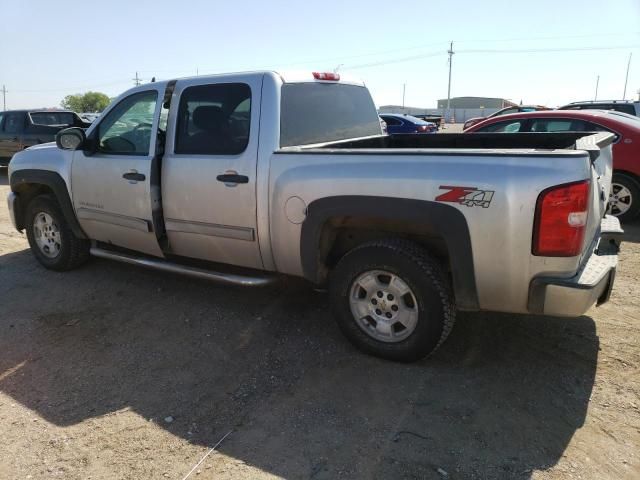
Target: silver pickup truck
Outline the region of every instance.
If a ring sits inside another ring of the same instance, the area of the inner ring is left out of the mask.
[[[273,282],[276,273],[306,278],[315,285],[328,285],[331,310],[345,335],[363,351],[394,360],[410,361],[425,357],[443,343],[452,328],[457,309],[575,316],[608,299],[612,288],[622,230],[616,218],[605,216],[611,178],[613,135],[607,133],[513,134],[382,135],[374,103],[364,84],[324,73],[292,74],[257,72],[162,81],[137,87],[121,95],[86,132],[74,127],[58,133],[57,144],[37,145],[13,156],[9,169],[11,192],[7,201],[16,229],[25,230],[35,258],[48,269],[68,270],[79,266],[92,255],[237,285],[256,286]]]

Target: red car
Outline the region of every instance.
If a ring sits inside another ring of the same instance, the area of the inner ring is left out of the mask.
[[[551,110],[505,115],[484,120],[468,129],[464,133],[485,132],[507,133],[526,132],[607,131],[616,134],[616,139],[613,148],[613,178],[609,206],[609,212],[624,221],[630,220],[640,214],[640,118],[616,111],[592,110]]]

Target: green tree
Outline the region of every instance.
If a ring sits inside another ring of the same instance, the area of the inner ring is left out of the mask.
[[[61,105],[62,107],[79,113],[82,112],[100,112],[106,108],[110,103],[110,99],[106,94],[99,92],[94,92],[90,91],[83,94],[68,95],[62,100]]]

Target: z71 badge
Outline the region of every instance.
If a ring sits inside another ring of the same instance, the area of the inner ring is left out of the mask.
[[[449,190],[435,198],[436,201],[458,203],[469,207],[478,206],[485,208],[489,207],[495,191],[481,190],[474,187],[448,186],[440,186],[440,190]]]

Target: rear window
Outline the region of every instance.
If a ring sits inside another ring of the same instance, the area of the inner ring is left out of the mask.
[[[360,86],[331,83],[302,83],[298,84],[286,84],[282,86],[280,147],[314,144],[382,134],[375,105],[367,89]]]
[[[56,125],[74,125],[74,114],[67,112],[34,112],[30,114],[32,121],[34,124],[51,126]]]

